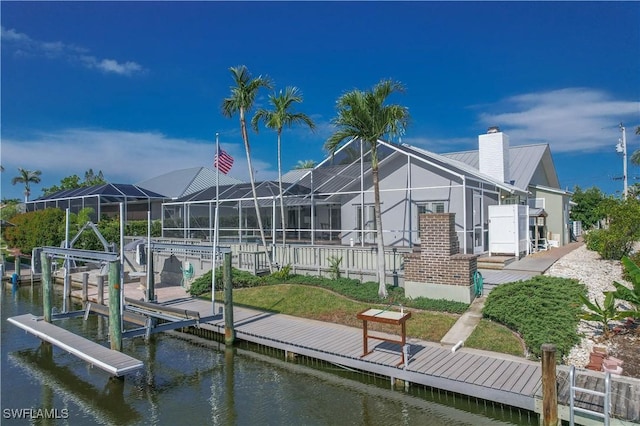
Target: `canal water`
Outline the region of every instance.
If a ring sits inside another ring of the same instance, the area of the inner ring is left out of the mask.
[[[6,321],[8,317],[26,313],[42,315],[42,300],[40,286],[27,284],[14,293],[8,286],[1,290],[1,391],[2,425],[277,425],[537,425],[537,415],[434,390],[414,387],[407,390],[392,390],[388,379],[376,378],[309,360],[285,361],[281,355],[265,349],[242,345],[230,350],[220,343],[177,332],[155,334],[148,343],[142,337],[124,340],[124,352],[144,362],[145,369],[127,376],[124,380],[109,378],[108,374],[61,350],[40,344],[40,340]],[[61,320],[55,324],[108,346],[108,326],[106,319],[91,315],[86,322],[81,318]],[[54,306],[61,310],[61,294],[56,294]]]

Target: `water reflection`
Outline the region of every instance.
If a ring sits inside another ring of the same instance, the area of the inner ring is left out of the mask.
[[[53,358],[53,352],[50,344],[44,343],[36,350],[26,350],[18,351],[9,355],[9,360],[25,374],[35,379],[41,384],[43,396],[41,408],[50,410],[55,409],[59,410],[63,407],[53,405],[53,393],[72,401],[85,413],[91,415],[97,423],[131,424],[141,419],[141,415],[124,399],[124,381],[120,379],[105,377],[102,389],[82,380],[67,367],[56,363]]]

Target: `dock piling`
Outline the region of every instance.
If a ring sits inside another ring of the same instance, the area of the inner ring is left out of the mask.
[[[542,391],[543,399],[542,420],[541,424],[544,426],[556,426],[559,424],[558,415],[557,385],[556,378],[556,362],[555,358],[556,348],[554,344],[544,344],[541,346],[542,352]]]
[[[85,271],[82,275],[82,300],[83,304],[86,304],[88,300],[88,293],[89,273]]]
[[[41,253],[42,275],[42,280],[43,308],[44,312],[43,315],[45,321],[50,323],[52,320],[52,308],[53,288],[51,276],[51,259],[43,252]]]
[[[225,343],[227,345],[233,345],[235,340],[235,334],[233,316],[232,283],[231,274],[232,267],[231,266],[231,253],[224,253],[223,270],[224,300]]]
[[[120,281],[120,262],[110,262],[109,267],[108,283],[109,285],[109,326],[110,348],[121,352],[122,348],[121,312]]]
[[[104,275],[99,275],[95,278],[97,278],[97,303],[103,305],[104,303]]]

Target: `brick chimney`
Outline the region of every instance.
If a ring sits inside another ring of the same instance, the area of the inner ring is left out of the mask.
[[[501,182],[510,183],[509,160],[509,136],[500,131],[499,127],[495,126],[489,128],[486,134],[479,135],[479,171],[492,177]]]

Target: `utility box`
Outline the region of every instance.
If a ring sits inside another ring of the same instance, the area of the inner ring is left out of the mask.
[[[528,241],[528,205],[494,205],[488,207],[489,221],[489,255],[497,255],[519,256],[527,253]]]

